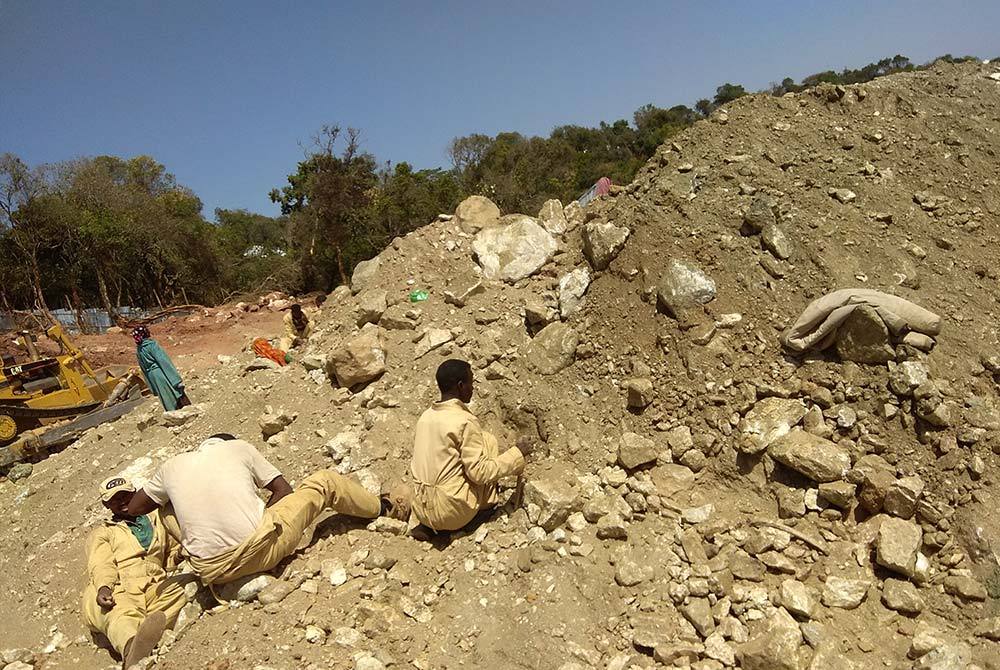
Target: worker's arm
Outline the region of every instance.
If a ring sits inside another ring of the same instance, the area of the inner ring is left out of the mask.
[[[266,504],[266,508],[271,506],[292,492],[292,488],[284,477],[280,475],[276,477],[264,487],[272,493]]]
[[[92,532],[88,538],[86,547],[87,559],[87,573],[90,584],[94,586],[97,593],[97,604],[104,609],[109,609],[115,605],[112,595],[113,588],[118,582],[118,572],[111,543],[112,528],[98,528]]]
[[[465,425],[462,435],[462,441],[459,448],[461,461],[465,472],[468,478],[472,483],[480,485],[491,484],[506,476],[518,474],[523,471],[525,463],[524,457],[519,449],[514,447],[495,457],[488,454],[486,447],[487,441],[496,441],[493,436],[483,431],[476,422],[470,421]]]
[[[150,513],[161,506],[149,496],[144,489],[139,489],[133,496],[128,506],[127,510],[128,516],[136,517]]]

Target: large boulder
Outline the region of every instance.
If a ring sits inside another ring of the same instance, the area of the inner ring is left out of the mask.
[[[922,542],[922,531],[919,525],[912,522],[892,517],[884,517],[881,521],[876,542],[876,562],[883,567],[911,578],[915,573],[918,552]]]
[[[380,266],[380,258],[377,256],[369,260],[360,262],[356,265],[352,275],[350,291],[355,294],[359,293],[365,289],[373,286],[377,277]]]
[[[627,432],[621,437],[618,453],[618,463],[628,471],[656,461],[657,457],[656,445],[649,439],[635,433]]]
[[[606,269],[623,248],[630,234],[629,228],[616,226],[611,223],[600,223],[594,222],[585,225],[583,229],[583,252],[585,256],[595,270],[602,270]]]
[[[834,442],[815,436],[798,428],[770,443],[768,454],[777,461],[816,482],[822,483],[835,481],[843,478],[852,465],[849,454]]]
[[[340,386],[349,388],[378,379],[386,370],[386,353],[381,329],[369,323],[364,327],[358,335],[344,343],[332,352],[328,359],[328,375],[335,378]]]
[[[579,342],[579,336],[574,329],[562,322],[548,324],[525,346],[524,354],[530,366],[539,372],[548,375],[555,374],[573,363]]]
[[[538,217],[541,224],[546,230],[554,235],[559,235],[565,233],[568,229],[568,224],[562,204],[558,199],[550,199],[543,204],[539,212]]]
[[[837,331],[836,342],[836,351],[842,360],[866,364],[884,364],[895,358],[894,350],[890,343],[888,328],[875,309],[867,305],[859,305],[851,313]]]
[[[695,307],[709,303],[716,297],[716,283],[696,265],[676,259],[672,259],[666,270],[661,276],[658,287],[658,301],[661,306],[669,315],[679,318],[687,311]]]
[[[535,273],[551,258],[557,247],[555,239],[531,217],[519,216],[506,225],[492,227],[481,230],[474,238],[472,248],[485,277],[489,279],[501,279],[510,283],[514,283]]]
[[[566,521],[572,513],[580,511],[582,504],[578,483],[578,472],[566,462],[553,461],[532,471],[532,477],[526,481],[524,489],[524,500],[529,506],[529,514],[534,514],[534,507],[538,508],[536,523],[547,531],[552,531]]]
[[[485,228],[497,225],[501,214],[500,210],[497,205],[487,198],[479,195],[473,195],[462,201],[455,210],[453,221],[459,225],[464,232],[475,233]]]
[[[803,639],[799,625],[791,615],[782,608],[778,608],[770,619],[766,620],[755,633],[737,652],[742,670],[801,670],[798,651]]]
[[[744,437],[739,446],[743,452],[755,454],[766,450],[771,443],[790,432],[804,417],[807,410],[802,400],[771,397],[759,400],[738,425]]]
[[[560,311],[562,318],[567,318],[579,310],[583,303],[585,294],[591,282],[591,275],[588,267],[580,267],[565,275],[560,279],[558,291]]]

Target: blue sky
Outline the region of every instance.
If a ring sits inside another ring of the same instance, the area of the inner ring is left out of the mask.
[[[555,126],[625,118],[648,101],[663,107],[711,96],[716,85],[729,81],[757,90],[788,75],[797,79],[820,70],[859,66],[900,52],[918,63],[945,53],[1000,57],[1000,2],[989,0],[846,2],[550,2],[197,2],[0,0],[0,152],[13,151],[31,164],[94,154],[152,155],[202,198],[209,218],[216,206],[277,213],[266,192],[281,184],[303,154],[300,147],[322,123],[362,128],[364,147],[382,160],[407,161],[418,167],[447,166],[446,146],[454,136],[510,130],[545,135]]]

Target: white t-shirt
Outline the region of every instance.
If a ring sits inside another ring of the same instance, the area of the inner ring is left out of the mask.
[[[178,455],[166,461],[143,489],[151,499],[159,505],[172,504],[182,533],[181,543],[190,555],[205,559],[215,557],[240,544],[254,533],[263,516],[265,505],[257,491],[282,474],[248,442],[241,440],[225,440],[213,438],[203,442],[197,450]]]

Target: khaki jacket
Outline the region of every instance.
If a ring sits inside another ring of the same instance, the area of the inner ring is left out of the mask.
[[[293,317],[290,311],[286,313],[283,319],[284,329],[284,337],[293,342],[297,339],[307,339],[312,332],[313,324],[313,317],[305,310],[303,310],[308,320],[306,327],[300,331],[295,326]]]
[[[168,534],[158,510],[149,515],[153,530],[153,538],[148,551],[143,548],[124,522],[108,522],[91,532],[86,543],[88,583],[97,591],[105,585],[115,591],[117,587],[126,583],[142,589],[145,585],[166,578],[165,570],[173,566],[180,548],[180,543]]]
[[[516,447],[499,454],[496,438],[482,429],[478,420],[460,400],[453,399],[436,403],[422,414],[416,425],[411,470],[415,485],[414,510],[421,521],[436,529],[449,529],[433,522],[432,517],[442,515],[426,508],[444,506],[473,512],[496,502],[496,484],[502,477],[520,474],[525,467],[524,457]],[[466,516],[453,508],[449,515]]]

